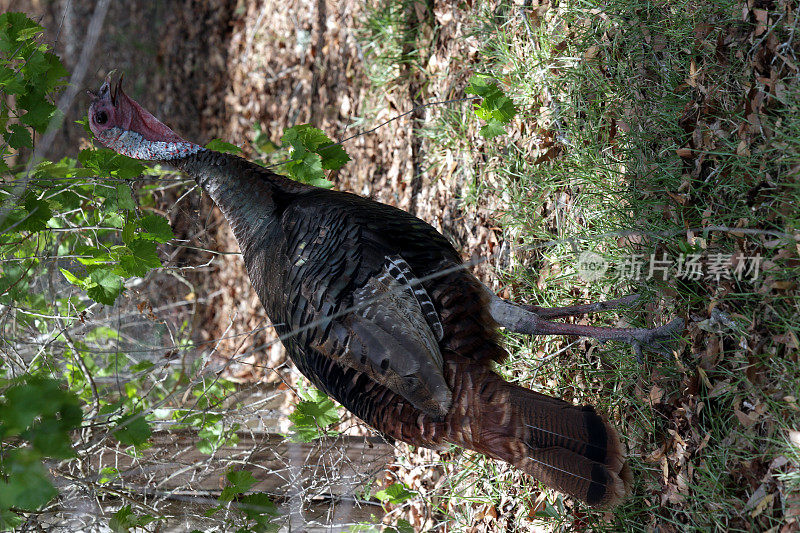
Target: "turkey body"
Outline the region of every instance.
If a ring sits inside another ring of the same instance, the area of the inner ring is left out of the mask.
[[[225,214],[241,247],[250,280],[294,364],[316,386],[375,429],[389,437],[420,446],[436,448],[453,443],[511,463],[549,485],[593,505],[613,505],[624,495],[627,469],[616,433],[591,406],[579,407],[506,382],[492,370],[492,363],[502,361],[507,354],[498,341],[497,325],[489,312],[486,289],[467,271],[454,247],[434,228],[407,212],[354,195],[295,183],[235,156],[204,151],[183,160],[171,162],[197,178]]]
[[[610,507],[620,502],[629,488],[630,474],[616,431],[590,406],[577,406],[504,381],[491,367],[507,356],[498,341],[496,319],[512,330],[533,334],[582,334],[588,327],[559,325],[494,296],[466,269],[454,247],[430,225],[401,210],[354,195],[297,183],[237,156],[216,152],[184,140],[122,92],[120,81],[114,89],[109,80],[92,96],[88,124],[102,144],[129,157],[169,163],[193,177],[224,214],[242,251],[250,280],[294,364],[313,384],[384,435],[419,446],[436,448],[451,443],[509,462],[549,486],[594,506]],[[601,328],[590,328],[595,335],[646,342],[655,335],[651,330],[623,329],[598,333]]]

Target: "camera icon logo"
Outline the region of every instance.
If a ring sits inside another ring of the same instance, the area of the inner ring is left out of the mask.
[[[603,277],[608,269],[608,263],[605,258],[596,253],[589,251],[584,251],[578,256],[577,270],[579,277],[588,282],[595,281]]]

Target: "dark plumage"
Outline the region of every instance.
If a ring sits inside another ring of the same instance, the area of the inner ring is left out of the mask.
[[[454,247],[431,226],[404,211],[353,195],[296,183],[236,156],[206,150],[182,139],[107,81],[93,99],[89,112],[91,128],[103,144],[132,157],[166,161],[194,177],[220,208],[233,229],[253,285],[294,363],[314,384],[382,434],[416,445],[436,448],[450,442],[511,463],[550,486],[594,506],[613,506],[625,496],[630,477],[616,431],[590,406],[577,406],[507,383],[492,370],[491,364],[507,356],[497,339],[497,323],[525,333],[582,333],[542,318],[575,313],[575,309],[526,309],[496,297],[465,269]],[[646,345],[674,331],[674,324],[658,330],[622,330],[595,328],[607,337]]]

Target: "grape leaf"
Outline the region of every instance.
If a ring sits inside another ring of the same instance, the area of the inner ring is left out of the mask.
[[[143,217],[140,222],[141,227],[145,230],[146,234],[141,237],[144,238],[151,239],[161,243],[165,243],[174,237],[173,232],[168,220],[162,216],[155,214],[151,214]]]
[[[162,267],[162,265],[156,251],[156,243],[152,241],[136,238],[127,247],[131,255],[123,255],[120,259],[120,265],[129,275],[141,277],[147,274],[150,269]]]
[[[112,262],[112,255],[103,249],[85,245],[78,245],[75,249],[75,253],[85,257],[78,257],[77,261],[84,265],[88,266],[103,265]],[[82,281],[84,281],[85,288],[89,288],[91,282],[88,278]]]
[[[7,509],[0,506],[0,531],[13,530],[17,527],[24,522],[24,518]]]
[[[321,163],[321,156],[303,149],[295,150],[292,154],[293,159],[286,163],[286,168],[291,177],[301,182],[306,183],[316,180],[324,180],[324,174]]]
[[[251,488],[257,481],[249,471],[239,471],[231,469],[226,475],[228,481],[228,485],[223,490],[219,498],[220,501],[230,501],[238,495],[242,494]]]
[[[134,412],[125,416],[118,420],[116,428],[113,432],[114,437],[123,445],[141,446],[148,441],[152,433],[150,426],[141,412]]]
[[[228,444],[232,445],[238,443],[238,437],[234,432],[239,429],[239,424],[234,424],[226,429],[226,427],[221,420],[214,420],[214,417],[204,416],[202,420],[196,420],[193,425],[201,427],[197,435],[199,439],[196,445],[198,450],[203,453],[210,455],[214,453],[221,447]]]
[[[129,533],[132,528],[143,528],[157,519],[151,515],[147,514],[139,516],[135,515],[132,510],[130,505],[125,505],[112,515],[108,525],[111,530],[115,533]]]
[[[27,111],[21,118],[22,122],[31,126],[39,133],[44,133],[50,123],[50,120],[57,107],[47,101],[41,93],[35,92],[30,92],[18,98],[17,102],[19,107]]]
[[[136,236],[136,232],[137,224],[133,221],[127,221],[123,226],[121,234],[122,242],[128,245],[133,241]]]
[[[384,503],[399,504],[418,495],[417,493],[409,490],[403,483],[395,483],[379,491],[375,494],[375,498]]]
[[[267,494],[263,493],[256,493],[244,496],[239,499],[240,507],[248,519],[255,519],[265,514],[273,516],[278,516],[278,510],[276,505],[271,500]]]
[[[47,229],[47,221],[52,217],[52,213],[48,204],[46,201],[37,199],[33,197],[29,197],[25,202],[24,206],[27,213],[19,227],[24,230],[31,231],[42,231]]]
[[[490,120],[479,131],[481,135],[485,138],[490,139],[495,137],[507,133],[501,122],[494,120]]]
[[[63,268],[59,269],[67,280],[69,282],[74,285],[78,286],[84,289],[88,288],[87,287],[87,280],[79,278],[72,273]]]
[[[25,200],[23,205],[11,211],[6,218],[0,225],[0,233],[27,231],[36,232],[46,230],[48,221],[52,216],[52,212],[47,201],[37,199],[33,196],[29,195]]]
[[[350,158],[341,146],[337,144],[331,144],[326,146],[322,146],[317,149],[317,153],[322,157],[322,168],[328,170],[338,170],[351,160]]]
[[[277,532],[279,528],[278,524],[272,523],[271,518],[279,516],[278,508],[270,499],[268,495],[264,493],[256,493],[247,495],[238,499],[239,508],[243,513],[247,519],[255,521],[255,526],[250,529],[251,531],[266,532]]]
[[[281,141],[284,145],[289,144],[292,148],[290,155],[291,160],[286,166],[291,176],[305,183],[311,183],[316,181],[317,186],[333,186],[330,182],[325,179],[323,170],[338,170],[351,159],[340,145],[336,144],[322,131],[307,124],[300,124],[286,130]]]
[[[124,183],[118,183],[116,187],[116,203],[119,208],[130,211],[135,209],[136,205],[132,195],[130,187]]]
[[[70,431],[77,425],[65,420],[51,416],[40,420],[22,436],[30,441],[33,447],[40,453],[45,456],[61,459],[65,459],[77,456],[72,447],[72,441],[70,437]],[[71,420],[81,420],[82,412],[78,406],[76,397],[76,403],[71,408],[72,413]]]
[[[95,184],[94,193],[95,197],[105,198],[103,205],[104,211],[107,213],[122,211],[131,211],[135,209],[136,205],[133,199],[130,188],[126,183],[101,182]]]
[[[340,145],[334,143],[323,131],[313,127],[308,124],[301,124],[288,129],[285,133],[282,142],[291,144],[296,149],[304,148],[307,150],[320,155],[322,168],[328,170],[338,170],[351,159]]]
[[[136,518],[133,513],[130,505],[125,505],[113,514],[108,524],[110,529],[115,533],[129,533],[130,529],[131,528],[136,526]]]
[[[10,450],[3,459],[3,472],[4,476],[0,477],[0,508],[14,507],[19,509],[33,511],[41,507],[57,496],[58,492],[50,481],[48,474],[38,455],[28,448]]]
[[[11,52],[20,47],[17,42],[29,40],[45,29],[22,13],[14,12],[0,14],[0,51],[7,52]]]
[[[46,91],[50,91],[57,86],[65,83],[69,73],[62,63],[58,56],[50,52],[44,52],[44,56],[46,67],[44,74]]]
[[[10,146],[15,149],[19,149],[24,147],[33,148],[33,142],[30,133],[27,128],[19,124],[11,124],[9,127],[11,131],[4,132],[4,137]]]
[[[476,115],[488,123],[480,129],[480,134],[486,138],[491,138],[504,133],[503,124],[507,124],[517,113],[517,109],[512,100],[507,97],[499,87],[495,81],[477,74],[470,79],[470,84],[465,93],[478,95],[482,100],[480,104],[476,104],[475,111]]]
[[[132,179],[142,174],[145,167],[140,163],[134,159],[127,157],[105,148],[95,150],[89,149],[82,150],[78,155],[78,159],[84,167],[94,170],[99,177],[110,177],[122,179]]]
[[[78,407],[78,399],[71,393],[62,390],[58,382],[49,378],[29,377],[25,382],[16,384],[5,390],[0,403],[0,437],[4,438],[10,435],[19,435],[30,429],[35,420],[59,419],[65,424],[66,432],[80,424],[80,411]]]
[[[231,143],[226,142],[219,139],[213,139],[206,144],[205,148],[216,151],[226,153],[238,154],[242,152],[241,148]]]
[[[89,287],[86,294],[92,299],[100,303],[107,305],[112,305],[124,288],[121,277],[110,270],[106,268],[100,268],[92,271],[90,277],[91,282],[93,282],[93,286]]]
[[[22,79],[14,70],[0,64],[0,87],[3,87],[3,91],[7,94],[17,94],[23,92],[25,89]]]
[[[310,399],[297,404],[293,413],[288,416],[292,424],[289,429],[295,432],[295,438],[303,442],[309,442],[328,433],[327,429],[332,425],[340,421],[339,415],[335,404],[326,395],[316,391],[310,395]]]

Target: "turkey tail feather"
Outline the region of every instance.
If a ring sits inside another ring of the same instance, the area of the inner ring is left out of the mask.
[[[466,446],[514,465],[550,487],[597,507],[612,507],[620,502],[628,492],[632,477],[616,430],[590,406],[577,406],[506,382],[494,373],[490,373],[471,402],[481,414],[480,419],[473,423],[470,442],[464,442]]]

